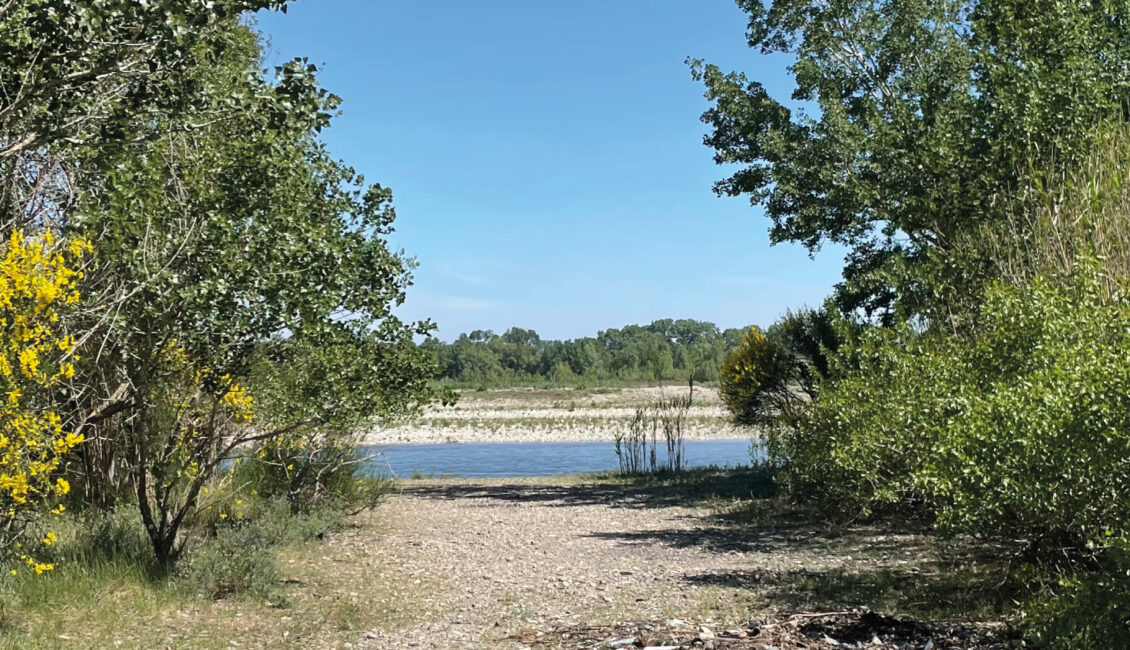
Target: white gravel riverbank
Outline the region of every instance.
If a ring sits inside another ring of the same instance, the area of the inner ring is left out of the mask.
[[[449,407],[431,407],[417,419],[373,429],[366,434],[364,441],[369,444],[488,442],[556,442],[613,440],[616,434],[627,429],[636,409],[648,405],[661,398],[686,394],[687,388],[682,385],[616,389],[605,388],[570,390],[514,389],[462,392],[456,405]],[[715,388],[696,387],[687,421],[686,440],[750,439],[755,433],[732,424]]]

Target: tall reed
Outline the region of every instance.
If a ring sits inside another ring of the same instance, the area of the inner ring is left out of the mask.
[[[664,471],[673,472],[681,471],[686,463],[684,440],[692,397],[688,396],[661,399],[649,406],[637,408],[627,430],[615,436],[615,449],[619,464],[619,471],[623,474],[635,474]],[[665,452],[661,457],[660,448]]]

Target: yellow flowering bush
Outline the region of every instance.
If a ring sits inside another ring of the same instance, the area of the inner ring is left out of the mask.
[[[726,406],[739,424],[752,425],[768,423],[786,409],[791,401],[790,381],[793,375],[793,363],[791,357],[783,347],[755,326],[748,330],[738,347],[728,355],[722,366],[720,376],[720,393]]]
[[[38,574],[53,567],[36,561],[20,539],[26,523],[51,507],[50,503],[71,489],[68,482],[56,474],[68,452],[83,441],[82,435],[64,430],[59,414],[50,408],[49,391],[75,374],[75,339],[66,333],[62,314],[79,300],[78,284],[84,275],[77,269],[91,248],[86,240],[57,241],[49,231],[30,238],[14,231],[4,244],[0,264],[0,442],[0,552],[17,556]],[[41,543],[50,546],[58,538],[49,532]],[[61,512],[61,504],[53,512]]]
[[[150,351],[144,412],[148,422],[139,436],[129,441],[146,460],[134,467],[133,480],[145,486],[139,508],[158,560],[170,566],[182,555],[188,537],[179,533],[184,522],[195,521],[213,508],[206,502],[201,505],[200,497],[208,497],[208,485],[225,462],[232,460],[237,450],[262,434],[253,427],[255,403],[248,388],[235,376],[207,367],[186,343],[172,339]]]
[[[202,464],[208,464],[212,459],[200,450],[204,447],[211,448],[240,430],[249,426],[254,417],[253,400],[247,388],[227,374],[218,376],[208,368],[199,368],[176,341],[171,341],[162,349],[160,367],[167,377],[154,401],[165,416],[166,429],[171,437],[166,446],[167,456],[157,459],[157,472],[166,476],[165,481],[171,485],[174,481],[173,476],[192,478],[199,474]],[[202,440],[214,440],[213,444],[201,445]]]

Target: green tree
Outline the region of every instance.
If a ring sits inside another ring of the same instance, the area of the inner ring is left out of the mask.
[[[976,224],[1007,218],[1003,199],[1029,169],[1071,164],[1089,149],[1094,125],[1130,106],[1130,24],[1125,20],[1130,4],[1123,0],[737,0],[749,15],[748,42],[764,54],[779,52],[794,56],[794,110],[770,95],[760,81],[693,60],[693,75],[704,82],[712,105],[702,118],[713,130],[706,138],[718,163],[741,167],[714,187],[719,194],[749,197],[772,221],[771,240],[798,242],[814,250],[827,240],[850,247],[838,299],[845,310],[860,308],[889,320],[896,298],[913,314],[971,304],[969,286],[941,288],[940,268],[955,270],[951,283],[980,275],[979,265],[931,266],[932,279],[917,271],[932,258],[946,258]]]
[[[478,330],[462,335],[450,345],[436,342],[425,344],[443,367],[443,376],[455,382],[480,386],[508,384],[534,384],[544,381],[556,382],[589,381],[685,381],[691,377],[699,381],[717,381],[719,368],[728,350],[737,345],[743,331],[725,337],[714,324],[690,319],[661,319],[644,326],[633,325],[601,331],[595,336],[561,341],[543,340],[532,330],[513,327],[500,336],[488,331]],[[563,373],[562,364],[567,365],[572,375]]]
[[[117,462],[132,489],[158,559],[168,565],[183,551],[182,525],[193,516],[202,487],[224,461],[252,442],[352,427],[365,419],[398,413],[429,399],[430,356],[413,344],[412,337],[429,333],[429,323],[402,323],[392,313],[408,286],[410,263],[385,245],[395,217],[388,189],[366,183],[351,169],[333,159],[315,137],[327,125],[340,100],[317,85],[314,67],[296,60],[279,67],[273,83],[261,79],[258,37],[233,17],[225,22],[225,45],[187,73],[182,92],[195,103],[191,112],[157,114],[145,137],[110,150],[92,150],[87,155],[108,173],[84,182],[69,229],[96,239],[100,256],[88,279],[103,303],[92,304],[84,355],[90,358],[74,408],[77,428],[108,442],[103,458],[89,466]],[[85,479],[106,492],[118,488],[104,483],[112,473],[93,471]],[[257,381],[263,367],[276,369],[268,381]]]
[[[201,93],[195,88],[197,71],[236,43],[228,26],[244,12],[286,7],[282,0],[219,0],[204,3],[179,0],[73,2],[66,0],[14,0],[0,4],[0,213],[6,234],[13,227],[30,234],[48,226],[62,226],[73,212],[77,192],[87,178],[96,178],[107,169],[98,154],[149,138],[169,127],[190,129],[209,122],[210,117],[199,114]],[[196,119],[169,121],[169,115],[194,115]],[[237,103],[248,99],[234,95],[227,100]]]
[[[227,44],[226,25],[246,12],[269,8],[285,8],[285,0],[216,0],[208,3],[179,0],[153,0],[143,3],[126,0],[110,0],[94,3],[72,2],[64,0],[13,0],[0,6],[0,160],[62,141],[72,145],[107,146],[139,137],[134,128],[152,118],[151,109],[167,113],[189,108],[196,97],[183,92],[183,75]]]

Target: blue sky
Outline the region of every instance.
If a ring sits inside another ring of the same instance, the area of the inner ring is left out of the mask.
[[[284,14],[260,14],[257,25],[270,39],[269,64],[303,55],[319,66],[322,85],[344,98],[343,113],[323,136],[331,151],[374,181],[393,189],[399,219],[391,243],[420,262],[401,315],[410,319],[433,318],[445,340],[474,329],[534,328],[545,338],[572,338],[659,318],[697,318],[728,327],[770,323],[787,307],[819,304],[839,278],[843,251],[829,247],[812,260],[805,249],[792,245],[768,246],[767,219],[744,199],[717,198],[710,186],[725,174],[701,140],[707,128],[698,119],[707,104],[684,62],[688,56],[747,72],[783,100],[793,88],[782,57],[764,57],[745,46],[745,15],[729,0],[477,0],[299,0]]]

